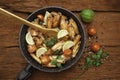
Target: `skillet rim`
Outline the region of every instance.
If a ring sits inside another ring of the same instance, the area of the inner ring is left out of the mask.
[[[20,30],[19,35],[19,47],[22,53],[22,54],[29,64],[33,66],[35,68],[41,71],[46,72],[60,72],[68,69],[74,65],[76,62],[77,64],[77,62],[80,58],[83,53],[84,47],[85,49],[86,39],[86,35],[85,30],[83,26],[81,21],[80,20],[75,14],[68,10],[64,8],[56,6],[45,6],[47,7],[40,8],[31,13],[26,19],[27,20],[33,15],[37,12],[43,9],[55,8],[58,9],[56,8],[61,9],[62,9],[62,10],[67,12],[74,16],[79,23],[76,23],[82,25],[80,26],[82,30],[83,34],[83,36],[84,40],[83,38],[84,42],[83,40],[82,50],[80,45],[79,50],[80,50],[81,49],[80,53],[79,54],[80,54],[77,59],[76,56],[74,62],[70,64],[66,67],[63,67],[60,69],[55,70],[57,71],[53,70],[49,70],[51,69],[47,70],[43,69],[45,67],[41,68],[40,68],[34,65],[36,64],[34,63],[29,60],[28,59],[25,55],[25,54],[21,45],[21,35],[22,29],[23,29],[25,25],[23,24]],[[78,54],[79,51],[76,53]],[[78,28],[79,28],[79,27],[78,26]]]

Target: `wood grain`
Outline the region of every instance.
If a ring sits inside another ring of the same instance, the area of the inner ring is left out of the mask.
[[[92,42],[98,42],[103,46],[105,46],[105,51],[107,51],[110,55],[110,56],[106,62],[101,66],[97,68],[92,67],[82,75],[79,75],[84,71],[79,69],[78,64],[79,62],[69,69],[65,71],[58,73],[47,73],[36,70],[32,75],[29,80],[72,80],[77,76],[79,76],[78,80],[119,80],[120,78],[120,52],[120,35],[119,37],[120,31],[120,0],[72,0],[0,0],[0,7],[4,8],[17,15],[23,18],[25,18],[33,11],[46,6],[59,6],[63,7],[72,11],[80,18],[79,13],[82,9],[89,8],[93,9],[95,12],[95,17],[93,22],[89,24],[83,23],[85,29],[85,31],[88,27],[93,26],[97,29],[97,39],[91,39]],[[29,64],[27,62],[22,55],[18,44],[19,32],[22,24],[20,22],[13,19],[8,18],[2,15],[0,15],[0,23],[1,21],[0,28],[0,80],[15,80],[16,77],[20,70],[24,68],[26,64]],[[87,41],[86,46],[88,46],[91,44],[87,36]],[[83,54],[81,58],[82,59],[84,59]]]
[[[98,68],[90,68],[86,73],[79,77],[81,78],[78,79],[85,80],[119,80],[120,78],[120,66],[119,68],[120,59],[119,55],[120,51],[120,35],[119,37],[120,29],[120,16],[119,12],[96,12],[95,15],[96,13],[94,20],[91,24],[87,24],[83,23],[85,28],[85,29],[90,26],[95,26],[97,30],[98,42],[99,42],[106,47],[105,50],[106,51],[110,53],[110,59],[103,64],[103,65]],[[6,18],[5,16],[1,15],[0,18],[1,23],[0,26],[0,66],[0,80],[14,80],[20,70],[27,64],[27,62],[21,54],[18,43],[18,35],[20,30],[21,24],[21,23],[13,19]],[[46,73],[39,71],[35,71],[29,80],[66,80],[70,79],[71,80],[76,76],[79,74],[81,74],[83,71],[78,68],[77,65],[77,64],[68,70],[58,73]],[[20,16],[21,17],[26,18],[27,16],[27,14],[12,12],[15,14]],[[80,13],[74,13],[79,17],[80,17],[79,14]],[[89,45],[89,43],[85,44],[88,45]]]
[[[106,12],[107,13],[100,12],[96,12],[96,13],[93,23],[89,24],[85,24],[83,23],[85,28],[87,28],[89,26],[93,26],[97,29],[98,43],[99,41],[102,45],[109,46],[120,46],[119,40],[120,42],[120,37],[118,35],[120,32],[120,22],[119,24],[120,20],[120,14],[117,12],[110,12],[112,13]],[[1,15],[0,20],[1,18],[1,23],[3,24],[0,24],[0,33],[1,31],[0,37],[3,37],[0,40],[1,44],[0,46],[5,47],[14,46],[18,46],[18,37],[21,25],[23,25],[20,22],[13,19],[6,18],[5,16]],[[21,15],[17,14],[20,16],[24,18],[27,16],[25,15]],[[80,17],[79,14],[80,13],[74,13],[79,17]],[[6,22],[7,20],[7,24]]]
[[[79,11],[85,8],[90,8],[97,11],[120,11],[119,4],[120,4],[120,0],[73,0],[75,1],[71,0],[0,0],[0,5],[1,7],[10,9],[15,11],[24,12],[33,12],[33,11],[42,7],[49,6],[60,6],[68,9],[72,11]]]
[[[119,48],[116,48],[106,47],[106,51],[109,51],[110,53],[110,60],[105,61],[105,62],[106,63],[101,66],[95,69],[96,68],[90,68],[84,75],[80,76],[80,79],[85,80],[83,79],[88,80],[119,80],[119,74],[120,74],[119,70],[120,70],[119,66],[116,66],[119,64],[120,58],[118,53],[119,53],[120,46]],[[2,80],[6,80],[11,79],[11,80],[15,78],[18,73],[27,63],[24,59],[20,53],[19,48],[5,48],[7,49],[1,51],[4,53],[5,53],[0,56],[0,62],[1,60],[0,65],[1,65],[0,70],[0,75],[1,73],[0,78]],[[39,71],[35,71],[29,80],[56,80],[56,78],[57,76],[57,80],[66,80],[70,79],[71,80],[80,73],[80,75],[83,71],[78,68],[77,69],[77,64],[75,65],[71,68],[65,71],[58,73],[47,73]],[[86,76],[87,74],[87,78]],[[13,52],[10,52],[11,51]]]

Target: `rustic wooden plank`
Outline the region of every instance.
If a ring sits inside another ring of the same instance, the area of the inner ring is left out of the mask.
[[[111,52],[110,55],[111,57],[109,62],[109,60],[104,62],[106,63],[104,64],[98,68],[94,69],[96,68],[90,68],[84,75],[80,76],[81,77],[77,80],[81,79],[79,80],[119,80],[120,76],[119,77],[120,71],[119,73],[120,68],[117,66],[115,65],[118,65],[120,58],[116,56],[120,55],[118,54],[119,52],[120,47],[116,49],[117,48],[113,48],[107,47],[106,50],[107,52],[107,50]],[[39,72],[39,71],[34,73],[32,77],[31,76],[30,80],[33,80],[40,79],[36,76],[44,75],[40,78],[43,80],[56,80],[57,77],[57,80],[69,80],[67,79],[73,80],[74,77],[80,73],[80,75],[83,71],[76,67],[78,66],[76,65],[74,66],[68,70],[64,71],[65,72],[56,73],[48,74],[50,73]]]
[[[98,39],[96,40],[102,44],[100,45],[111,46],[120,46],[119,40],[120,42],[120,37],[118,35],[120,32],[120,26],[119,28],[120,24],[120,14],[116,12],[107,13],[109,12],[104,13],[100,12],[102,13],[97,12],[95,16],[94,20],[91,24],[87,24],[88,27],[91,26],[92,26],[96,27],[98,34],[97,32]],[[21,24],[22,23],[20,23],[17,21],[16,20],[7,18],[1,15],[0,19],[2,24],[0,24],[0,28],[1,26],[0,30],[1,34],[0,35],[1,39],[0,40],[1,45],[0,46],[2,47],[17,46],[18,46],[18,36]],[[24,16],[25,17],[28,15],[19,15],[22,17]],[[80,13],[76,13],[77,16],[80,17],[79,14]],[[85,28],[86,24],[84,24],[84,26]],[[8,26],[9,25],[11,26]]]
[[[120,42],[120,36],[118,36],[118,33],[120,33],[120,27],[119,29],[120,23],[120,14],[117,12],[104,12],[106,13],[100,12],[96,12],[96,14],[94,20],[91,24],[84,24],[84,27],[95,26],[97,30],[98,40],[101,44],[106,46],[105,50],[109,52],[110,53],[111,61],[106,61],[103,65],[96,69],[94,68],[90,68],[85,74],[80,77],[81,80],[119,80],[120,76],[120,69],[119,64],[120,59],[119,55],[120,49],[120,45],[119,40]],[[20,29],[21,23],[13,19],[9,19],[1,15],[0,18],[1,23],[0,26],[0,55],[1,53],[0,60],[0,80],[11,80],[15,79],[15,78],[18,73],[27,63],[23,56],[22,56],[18,46],[18,34]],[[74,78],[79,72],[83,72],[77,68],[77,64],[71,68],[70,69],[60,73],[45,73],[40,71],[36,71],[29,80],[56,80],[57,77],[57,80],[67,80],[71,78]],[[24,18],[28,17],[27,16],[26,14],[23,14],[12,12]],[[80,17],[79,14],[80,13],[76,13],[77,16]],[[87,78],[86,76],[87,74]],[[87,44],[88,46],[88,43]]]
[[[119,80],[120,76],[119,76],[120,74],[119,69],[120,71],[120,67],[118,66],[120,59],[119,55],[119,51],[120,47],[116,48],[112,47],[106,47],[106,51],[110,52],[110,59],[104,62],[106,63],[101,66],[95,69],[96,68],[90,68],[85,74],[80,77],[80,79],[85,80],[83,79],[88,80],[108,80],[106,79],[113,80]],[[1,65],[0,70],[0,78],[1,80],[5,80],[14,79],[18,73],[27,63],[24,59],[20,53],[18,48],[9,48],[5,49],[2,49],[3,54],[4,53],[1,57],[0,55],[0,62],[1,60],[0,65]],[[73,67],[68,70],[58,73],[47,73],[39,71],[35,71],[29,80],[56,80],[57,77],[57,80],[66,80],[70,79],[71,80],[80,73],[84,72],[78,68],[76,63]],[[86,76],[87,74],[87,78]]]
[[[98,37],[97,41],[101,43],[100,44],[107,46],[117,46],[115,47],[120,46],[120,41],[119,43],[120,39],[120,35],[119,37],[120,31],[120,27],[118,26],[120,26],[119,22],[120,18],[120,14],[116,12],[112,12],[110,13],[96,13],[94,20],[91,24],[90,24],[84,26],[88,26],[85,28],[92,26],[96,28],[97,32],[97,37]],[[94,43],[96,41],[95,39]],[[115,40],[117,41],[114,41]]]
[[[20,29],[22,24],[18,21],[17,21],[14,19],[7,18],[6,16],[2,15],[0,17],[1,24],[0,25],[0,34],[1,32],[0,37],[0,45],[1,43],[0,47],[7,47],[14,46],[18,46],[18,38]],[[15,14],[24,18],[26,18],[27,14],[21,15],[23,14],[16,13]]]
[[[68,9],[72,11],[79,11],[85,8],[90,8],[97,11],[120,11],[120,7],[119,9],[120,6],[119,3],[120,5],[120,0],[108,0],[110,1],[106,0],[73,0],[75,1],[71,0],[59,0],[61,1],[57,0],[10,0],[4,1],[6,0],[0,0],[0,6],[5,8],[9,8],[16,11],[29,12],[33,12],[33,11],[42,7],[49,6],[60,6]]]

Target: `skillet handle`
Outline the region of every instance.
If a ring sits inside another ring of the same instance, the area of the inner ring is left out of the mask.
[[[28,80],[28,79],[31,75],[32,73],[35,69],[32,65],[28,64],[29,65],[25,65],[27,66],[23,69],[21,71],[18,75],[16,79],[17,80]]]

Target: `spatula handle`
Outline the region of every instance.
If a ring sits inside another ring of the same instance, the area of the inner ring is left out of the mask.
[[[34,24],[18,16],[7,11],[1,8],[0,9],[0,13],[14,19],[18,20],[24,24],[35,29],[37,29],[41,31],[41,32],[52,36],[56,36],[57,34],[57,30],[53,29],[49,29],[45,28],[40,25]]]
[[[18,16],[7,11],[1,8],[0,9],[0,13],[6,16],[11,18],[16,19],[18,20],[26,25],[30,25],[32,24],[28,21]]]

